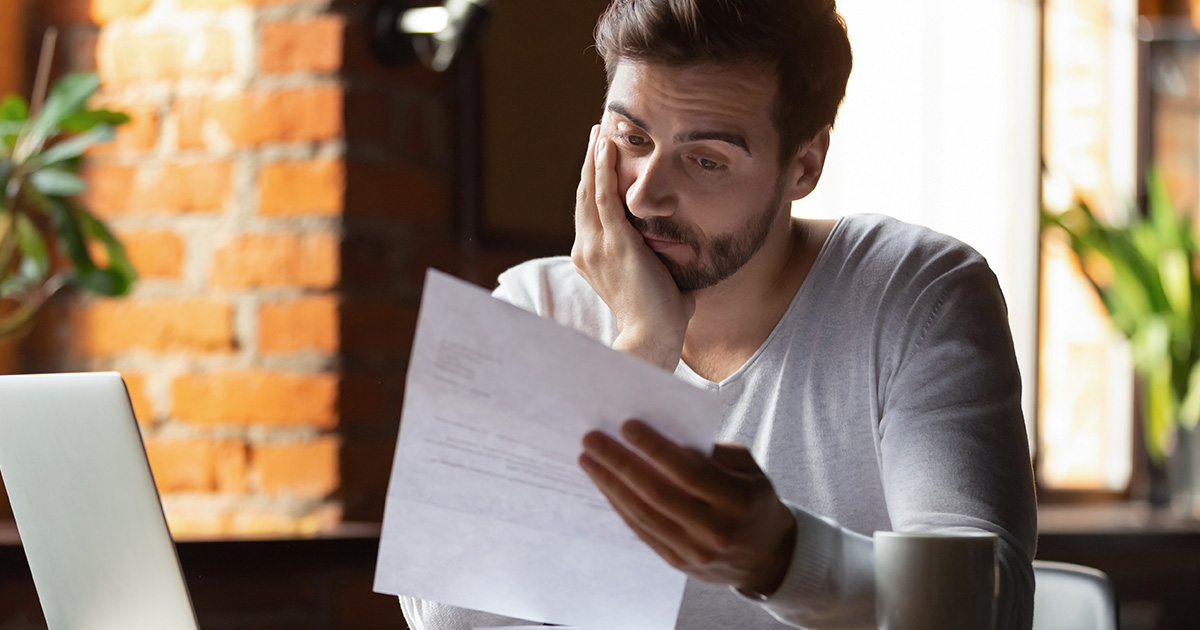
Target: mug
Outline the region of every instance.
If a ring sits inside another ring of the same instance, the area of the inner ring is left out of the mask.
[[[876,619],[878,630],[991,630],[994,626],[997,585],[997,535],[990,533],[947,533],[883,532],[874,533],[874,564],[876,591]]]

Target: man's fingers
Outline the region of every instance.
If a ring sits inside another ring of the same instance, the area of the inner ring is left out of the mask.
[[[593,125],[578,188],[575,212],[575,220],[577,233],[581,230],[598,230],[601,225],[595,206],[595,152],[599,135],[600,125]]]
[[[745,445],[733,443],[719,443],[714,446],[711,461],[716,465],[728,471],[749,474],[758,474],[762,472],[752,455]]]
[[[616,149],[610,139],[601,137],[598,142],[595,160],[595,201],[600,221],[605,230],[612,230],[618,235],[622,229],[632,229],[625,217],[624,206],[619,194],[616,173]]]
[[[654,466],[609,436],[599,432],[592,432],[584,437],[585,455],[607,472],[605,479],[614,479],[655,509],[678,523],[691,527],[701,527],[711,514],[700,499],[676,486]]]
[[[701,454],[681,446],[663,436],[647,424],[639,420],[630,420],[621,427],[622,435],[641,452],[667,477],[696,496],[711,503],[721,504],[740,499],[744,489]]]
[[[661,505],[649,502],[619,476],[585,452],[579,459],[579,463],[618,514],[642,541],[646,543],[673,566],[679,567],[682,560],[691,563],[704,560],[702,549],[725,545],[728,541],[709,528],[694,523],[676,521],[669,510],[664,511]]]
[[[660,549],[669,550],[674,556],[676,552],[667,541],[673,537],[678,537],[686,533],[680,525],[652,508],[610,471],[585,453],[579,457],[579,465],[589,476],[614,509],[638,536],[661,553]]]
[[[588,147],[580,177],[581,182],[590,181],[594,181],[595,171],[595,154],[597,139],[599,135],[600,125],[598,124],[592,127],[590,133]]]

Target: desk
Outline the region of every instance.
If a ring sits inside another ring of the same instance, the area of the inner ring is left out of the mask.
[[[349,525],[317,536],[263,539],[229,537],[182,540],[177,543],[180,560],[205,630],[251,626],[302,630],[357,630],[404,627],[396,599],[371,593],[371,586],[379,534],[379,525]],[[1200,625],[1200,522],[1183,520],[1132,502],[1094,505],[1041,506],[1038,558],[1089,565],[1109,573],[1122,606],[1122,630],[1192,630]],[[13,526],[0,525],[0,627],[4,627],[12,611],[39,611],[24,554]]]
[[[317,535],[276,538],[226,537],[193,538],[176,541],[176,549],[203,630],[242,630],[250,628],[301,630],[403,630],[405,626],[396,597],[374,594],[372,588],[380,527],[375,524],[350,524]],[[45,628],[25,557],[14,527],[0,523],[0,627]]]
[[[1106,572],[1112,580],[1121,607],[1123,630],[1192,630],[1200,625],[1200,521],[1180,518],[1166,511],[1153,511],[1142,503],[1123,503],[1041,506],[1039,510],[1039,536],[1037,558],[1076,563],[1094,567]]]

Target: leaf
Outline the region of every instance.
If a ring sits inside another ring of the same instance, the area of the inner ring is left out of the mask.
[[[1175,422],[1171,388],[1170,363],[1160,363],[1149,372],[1145,380],[1146,392],[1143,423],[1147,450],[1153,461],[1162,464],[1171,450]]]
[[[1187,393],[1180,406],[1179,422],[1187,430],[1194,430],[1200,422],[1200,363],[1194,363],[1192,367],[1188,380]]]
[[[69,116],[61,121],[60,126],[64,131],[71,133],[80,133],[85,132],[99,125],[103,124],[115,127],[127,123],[131,120],[126,114],[107,110],[87,110]]]
[[[19,164],[40,150],[48,139],[57,133],[63,120],[83,110],[88,99],[95,93],[99,86],[99,77],[93,73],[86,74],[70,74],[65,76],[56,83],[41,110],[18,140],[14,154]]]
[[[59,168],[49,167],[34,172],[30,177],[30,183],[40,192],[48,196],[68,197],[81,194],[87,190],[87,183],[76,174]]]
[[[15,294],[26,293],[36,289],[44,284],[49,273],[50,262],[47,246],[38,229],[26,215],[22,214],[16,218],[17,249],[20,253],[20,263],[12,273],[0,283],[0,296],[10,296]]]
[[[52,225],[61,245],[74,267],[78,276],[86,275],[97,268],[87,248],[85,238],[72,206],[66,200],[51,197],[46,199],[46,206]]]
[[[0,101],[0,121],[22,123],[28,119],[29,115],[29,109],[27,104],[23,98],[16,94],[12,94],[5,97],[4,101]]]
[[[109,142],[115,137],[115,130],[111,125],[103,124],[90,130],[63,141],[50,147],[30,161],[34,168],[40,168],[80,156],[94,144]]]
[[[8,186],[15,167],[11,161],[0,157],[0,214],[7,208]]]
[[[39,230],[26,215],[22,214],[17,216],[18,248],[22,255],[20,273],[40,284],[47,276],[50,269],[50,260],[48,248]]]
[[[1169,249],[1162,252],[1159,259],[1159,272],[1164,293],[1172,311],[1178,318],[1191,322],[1191,262],[1185,252],[1179,249]]]
[[[18,136],[24,124],[13,121],[0,121],[0,154],[6,157],[10,155],[15,145]]]
[[[101,221],[82,208],[75,209],[79,224],[85,236],[91,239],[100,241],[104,245],[108,259],[108,266],[104,269],[99,269],[95,272],[106,277],[100,282],[106,290],[92,289],[96,292],[106,296],[117,296],[126,294],[132,287],[137,278],[137,273],[127,256],[124,246],[120,242]]]

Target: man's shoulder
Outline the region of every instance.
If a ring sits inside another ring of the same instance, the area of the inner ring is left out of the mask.
[[[985,262],[984,258],[971,246],[956,238],[917,224],[908,223],[892,217],[876,214],[858,214],[844,217],[838,224],[839,243],[849,253],[895,260],[915,257],[933,259],[948,257],[959,259],[963,262]]]
[[[584,280],[578,274],[570,258],[566,256],[554,256],[526,261],[508,269],[499,275],[498,281],[500,286],[509,285],[519,286],[535,284],[541,284],[559,287],[571,285]]]
[[[890,284],[896,282],[923,284],[967,270],[989,270],[986,259],[971,246],[956,238],[925,227],[882,215],[861,214],[847,216],[840,220],[830,241],[829,257],[834,258],[843,271],[851,268],[855,277],[863,281],[872,277]]]
[[[579,274],[570,258],[565,255],[526,261],[500,274],[494,295],[515,305],[581,331],[597,339],[607,339],[615,335],[615,324],[612,313],[583,277]]]
[[[553,304],[565,300],[575,300],[595,294],[587,283],[578,273],[571,259],[564,255],[530,260],[515,266],[500,274],[495,295],[520,306],[544,315]]]

